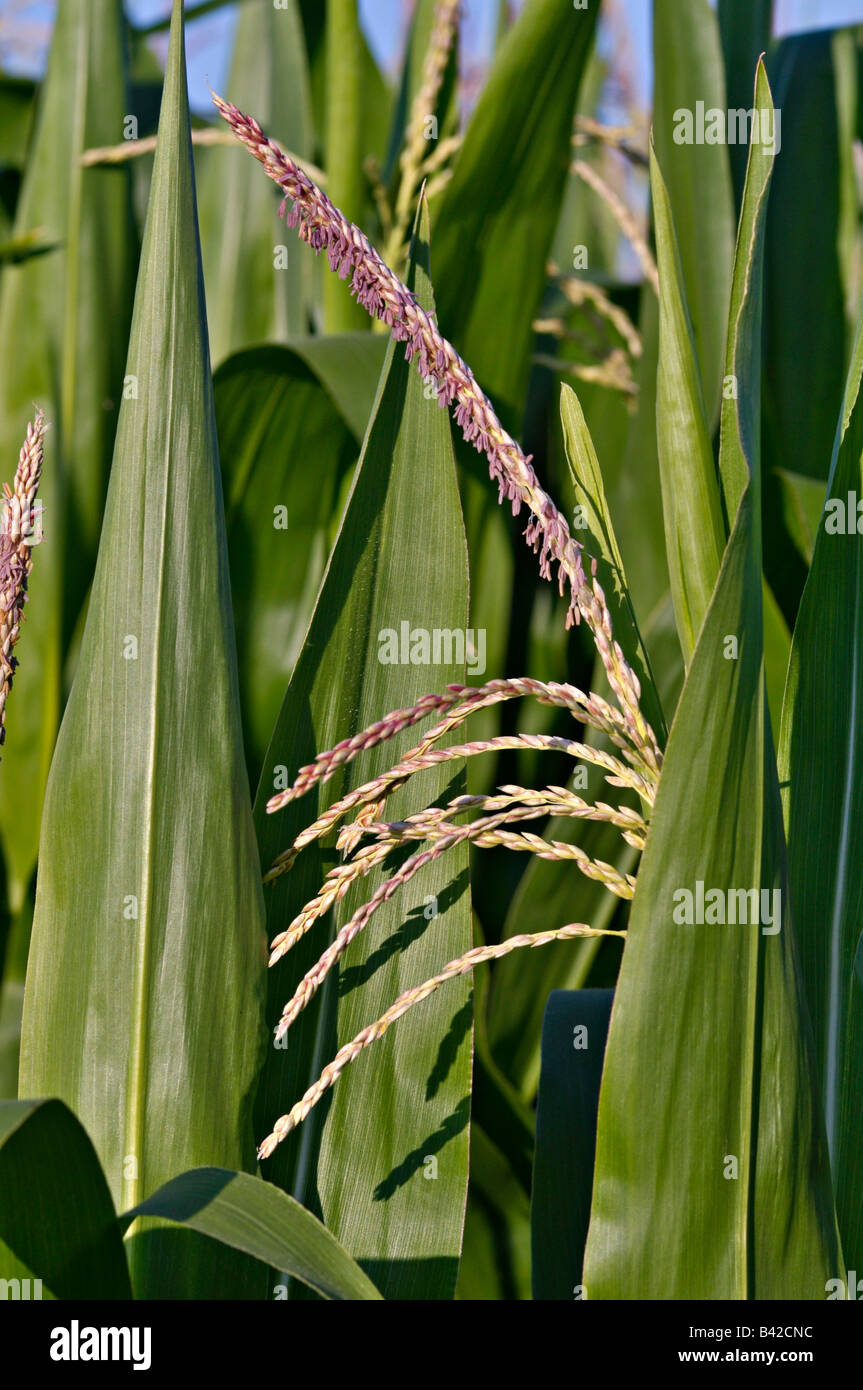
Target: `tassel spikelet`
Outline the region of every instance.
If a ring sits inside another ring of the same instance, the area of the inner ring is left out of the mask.
[[[272,1132],[259,1147],[258,1154],[260,1160],[270,1156],[280,1142],[302,1122],[330,1087],[334,1085],[344,1068],[352,1062],[366,1046],[384,1036],[390,1025],[448,981],[470,972],[478,965],[500,959],[516,949],[533,948],[559,941],[602,936],[624,938],[624,932],[594,929],[584,924],[571,924],[555,930],[515,936],[495,945],[477,947],[451,962],[438,974],[417,987],[405,991],[379,1019],[364,1029],[350,1042],[342,1047],[317,1080],[290,1112],[277,1121]]]
[[[24,443],[21,449],[13,486],[4,483],[0,537],[0,746],[5,740],[5,723],[6,705],[17,663],[12,651],[19,638],[24,606],[27,600],[27,581],[32,569],[32,546],[37,541],[35,503],[42,469],[44,436],[47,429],[43,412],[37,408],[33,421],[28,426]]]
[[[293,203],[286,222],[317,252],[326,251],[331,270],[344,279],[351,275],[351,291],[369,314],[384,323],[397,341],[404,342],[407,360],[416,362],[423,380],[433,383],[440,407],[454,406],[454,416],[467,441],[487,457],[491,477],[498,485],[500,501],[509,500],[514,516],[526,505],[532,514],[524,537],[538,555],[541,575],[551,581],[555,564],[560,594],[570,589],[566,627],[583,619],[590,630],[633,743],[657,775],[662,761],[656,737],[640,708],[641,685],[613,636],[610,611],[592,563],[590,582],[585,574],[580,543],[572,537],[565,517],[539,483],[531,460],[505,429],[471,371],[407,287],[385,263],[363,232],[343,215],[305,172],[265,135],[257,122],[215,94],[214,103],[239,140],[250,150],[284,194],[284,204]]]
[[[584,621],[592,636],[615,702],[567,685],[520,678],[491,681],[478,689],[455,685],[393,712],[336,745],[299,770],[292,786],[269,799],[270,814],[324,783],[355,758],[434,714],[439,718],[422,739],[387,772],[354,788],[323,811],[274,862],[264,880],[270,883],[288,871],[303,848],[338,828],[337,846],[347,858],[331,870],[319,892],[271,943],[271,966],[281,959],[361,878],[411,841],[421,843],[350,918],[298,985],[275,1029],[281,1039],[375,912],[422,869],[454,846],[466,842],[478,848],[499,847],[568,862],[624,900],[633,898],[636,878],[589,856],[579,846],[545,838],[514,824],[551,815],[598,820],[614,826],[630,847],[643,849],[662,765],[659,741],[641,709],[641,685],[613,634],[611,616],[593,558],[587,575],[580,543],[571,535],[566,519],[539,483],[531,459],[505,430],[470,369],[427,313],[358,227],[349,222],[302,168],[265,135],[256,121],[216,95],[213,101],[229,126],[282,191],[288,224],[317,252],[326,251],[331,271],[351,280],[351,291],[371,316],[385,325],[434,391],[439,407],[452,409],[466,440],[485,456],[501,502],[508,501],[515,516],[526,506],[531,515],[524,537],[538,555],[540,572],[569,597],[565,626]],[[608,784],[636,793],[645,812],[601,802],[588,803],[566,788],[552,786],[540,792],[508,785],[491,797],[463,796],[395,822],[384,819],[387,797],[417,774],[432,766],[506,748],[562,752],[601,769]],[[291,1111],[279,1119],[258,1152],[263,1159],[300,1123],[347,1066],[394,1021],[450,979],[517,949],[565,939],[624,934],[575,924],[553,931],[516,937],[466,953],[429,980],[405,992],[384,1014],[342,1049]],[[547,734],[517,734],[440,746],[443,740],[477,711],[520,696],[566,709],[576,721],[606,739],[605,747]],[[412,115],[402,167],[402,188],[413,195],[419,144],[419,118],[437,95],[457,22],[457,3],[439,3],[422,89]],[[464,825],[455,821],[473,811],[481,814]]]

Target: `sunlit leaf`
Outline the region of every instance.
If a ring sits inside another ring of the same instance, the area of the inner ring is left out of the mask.
[[[78,667],[49,779],[40,845],[40,868],[22,1031],[21,1094],[59,1096],[74,1108],[95,1144],[117,1205],[132,1206],[185,1166],[215,1162],[242,1168],[255,1160],[249,1107],[260,1056],[259,1014],[264,970],[263,907],[241,738],[225,537],[194,200],[180,0],[175,5],[167,77],[128,361],[139,394],[123,402],[99,557]],[[139,1296],[212,1296],[246,1290],[240,1258],[214,1266],[195,1235],[149,1231],[129,1236],[133,1280]]]

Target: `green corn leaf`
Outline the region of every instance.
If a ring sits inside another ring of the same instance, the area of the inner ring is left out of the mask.
[[[786,528],[808,566],[811,562],[816,538],[825,502],[826,481],[777,469],[776,474],[780,487]]]
[[[723,419],[723,455],[734,526],[673,724],[638,882],[612,1013],[600,1097],[593,1199],[583,1278],[588,1298],[730,1299],[821,1298],[840,1266],[828,1162],[792,929],[778,784],[764,693],[759,506],[758,400],[764,206],[772,160],[756,145],[750,153],[732,291],[728,365],[738,381],[738,398]],[[756,107],[771,104],[763,67],[758,68]],[[748,925],[725,925],[744,903]]]
[[[326,161],[329,197],[351,222],[362,223],[365,197],[363,162],[364,157],[362,117],[365,69],[357,0],[328,0],[326,10],[327,83],[326,88]],[[368,319],[364,310],[349,294],[347,286],[336,276],[328,275],[324,282],[325,321],[328,334],[368,329]]]
[[[846,339],[850,345],[853,341],[855,323],[863,282],[857,244],[858,230],[858,200],[855,156],[860,88],[857,35],[853,29],[842,29],[832,33],[832,51],[838,133],[838,174],[839,196],[838,231],[839,262],[845,303]]]
[[[360,27],[363,101],[359,115],[362,130],[361,145],[363,156],[371,155],[382,161],[385,156],[392,123],[393,94],[374,57]],[[312,83],[313,103],[317,135],[323,151],[322,162],[326,163],[328,90],[326,27],[327,7],[318,0],[298,0],[302,19]]]
[[[186,18],[189,22],[212,13],[232,3],[236,3],[236,0],[193,0],[186,8]],[[172,12],[167,15],[133,27],[132,34],[137,39],[147,38],[168,31],[170,27],[172,16]],[[249,0],[241,0],[241,6],[246,4]]]
[[[762,580],[763,635],[766,690],[772,728],[779,730],[781,721],[786,681],[788,673],[791,648],[791,633],[776,599],[766,580]]]
[[[771,59],[771,77],[781,115],[781,145],[768,212],[765,253],[764,482],[765,574],[788,623],[794,624],[807,572],[793,519],[789,518],[781,469],[825,482],[843,389],[846,350],[850,350],[858,296],[848,264],[843,265],[842,245],[849,217],[857,238],[857,188],[847,189],[856,115],[847,110],[840,130],[835,35],[817,33],[789,38],[779,45]],[[846,310],[848,292],[855,295]]]
[[[2,977],[0,981],[0,1098],[14,1098],[18,1093],[18,1078],[21,1028],[26,974],[34,905],[34,886],[30,887],[20,910],[9,921],[2,964]]]
[[[818,1072],[823,1098],[843,1249],[848,1265],[856,1268],[863,1257],[860,1157],[863,1129],[859,1100],[863,1062],[863,990],[858,965],[863,905],[856,847],[863,796],[863,746],[861,694],[863,687],[863,541],[857,530],[857,498],[863,496],[863,399],[859,393],[863,367],[863,317],[862,313],[832,455],[826,508],[819,529],[795,628],[782,723],[779,766],[783,786],[796,931],[814,1034]]]
[[[258,1017],[263,995],[263,907],[241,738],[226,551],[194,196],[180,0],[175,5],[160,131],[128,359],[138,396],[123,401],[102,538],[77,674],[62,726],[48,786],[40,847],[40,870],[23,1020],[21,1094],[59,1096],[73,1106],[93,1139],[118,1206],[132,1206],[185,1166],[216,1162],[240,1168],[254,1161],[250,1106],[259,1060]],[[133,1278],[138,1296],[217,1296],[245,1288],[240,1265],[214,1267],[196,1236],[146,1232],[130,1235]]]
[[[648,656],[638,626],[605,492],[602,474],[578,398],[570,387],[563,385],[561,389],[561,417],[566,452],[577,508],[581,509],[582,527],[575,530],[575,535],[584,545],[587,555],[597,561],[597,575],[605,593],[616,638],[641,685],[641,705],[661,744],[665,736],[665,722]]]
[[[487,476],[480,476],[464,467],[459,467],[459,482],[468,546],[470,573],[470,626],[486,632],[486,678],[505,672],[510,635],[508,616],[511,612],[515,573],[511,519],[498,504]],[[495,759],[471,759],[467,768],[468,787],[471,794],[489,793],[494,783]],[[469,725],[471,737],[482,740],[494,737],[501,729],[501,710],[492,706],[473,715]],[[465,459],[468,448],[456,446],[458,464]]]
[[[461,1301],[522,1301],[530,1299],[530,1215],[529,1198],[505,1157],[476,1121],[472,1120],[470,1140],[470,1185],[465,1220],[463,1252],[455,1298]]]
[[[656,0],[653,10],[654,94],[653,131],[657,157],[664,176],[678,233],[683,276],[703,382],[707,423],[711,433],[718,418],[722,388],[722,376],[734,241],[734,206],[727,144],[699,140],[699,115],[713,109],[726,110],[724,71],[716,13],[709,0],[694,0],[682,6],[675,0]],[[690,133],[686,127],[688,117],[693,126]]]
[[[383,340],[366,333],[345,338],[311,339],[283,347],[252,348],[230,358],[217,372],[214,384],[217,429],[224,485],[231,582],[247,752],[255,782],[313,607],[329,549],[328,537],[340,485],[353,462],[373,401],[384,350]],[[344,410],[315,367],[322,358],[327,378],[338,378]]]
[[[250,1174],[206,1166],[186,1172],[164,1184],[146,1200],[120,1218],[123,1225],[142,1217],[155,1217],[177,1223],[296,1277],[326,1299],[381,1300],[376,1288],[325,1227],[312,1214],[279,1189]],[[276,1290],[276,1297],[284,1297],[284,1285]]]
[[[61,665],[64,647],[92,573],[118,406],[123,387],[122,370],[130,315],[137,240],[131,220],[128,172],[122,169],[83,169],[78,158],[86,147],[119,141],[127,105],[124,80],[122,16],[119,0],[60,0],[27,168],[17,205],[14,232],[22,236],[40,227],[54,250],[3,269],[0,299],[0,455],[5,460],[4,476],[11,476],[34,400],[44,408],[52,428],[47,438],[42,486],[44,540],[36,552],[14,698],[10,703],[0,783],[0,829],[9,872],[9,892],[13,912],[20,909],[36,859],[42,796],[61,711]]]
[[[45,254],[49,251],[56,249],[55,243],[50,242],[39,229],[12,238],[0,244],[0,266],[7,263],[19,264],[29,259]]]
[[[525,1102],[534,1100],[540,1077],[542,1023],[546,1002],[553,991],[578,991],[585,987],[603,944],[601,937],[587,940],[553,943],[541,951],[515,952],[495,966],[489,1006],[488,1032],[495,1059]],[[529,864],[518,886],[502,934],[507,937],[530,931],[555,928],[581,920],[600,930],[609,928],[621,902],[602,885],[581,875],[572,863],[534,860]],[[635,872],[639,853],[623,841],[613,827],[600,823],[574,823],[570,817],[551,821],[545,834],[547,838],[576,843],[592,858],[606,861],[625,874]],[[584,799],[601,799],[608,789],[597,769],[587,770],[587,786],[577,791]],[[542,922],[537,924],[537,903],[542,903]]]
[[[586,250],[590,279],[613,282],[618,278],[622,228],[605,201],[586,186],[581,177],[571,170],[566,186],[563,203],[552,250],[552,258],[565,274],[582,267],[581,253]],[[601,104],[609,74],[609,58],[594,48],[587,61],[580,87],[577,115],[602,120]],[[577,150],[578,161],[592,167],[600,177],[609,178],[609,152],[598,143],[579,146]],[[598,387],[599,395],[606,398],[612,393]],[[617,404],[626,406],[621,399]]]
[[[35,102],[35,85],[30,79],[13,76],[5,72],[0,75],[0,168],[19,170],[24,167],[32,128]]]
[[[753,75],[760,57],[770,46],[773,0],[718,0],[717,12],[724,62],[727,102],[729,109],[748,109]],[[738,209],[742,197],[746,168],[746,144],[730,144],[728,149]]]
[[[347,789],[384,770],[417,741],[422,725],[364,755],[319,790],[268,817],[267,799],[316,754],[396,708],[463,676],[463,666],[381,665],[379,635],[387,629],[458,629],[467,623],[466,555],[447,415],[426,398],[421,378],[391,345],[353,487],[309,629],[266,758],[255,809],[263,865],[267,866],[304,826]],[[265,1174],[308,1206],[317,1199],[325,1222],[388,1298],[449,1298],[455,1287],[467,1175],[471,1013],[469,981],[439,991],[348,1068],[331,1094],[279,1148],[266,1166]],[[290,1028],[287,1050],[270,1049],[257,1109],[260,1139],[303,1093],[340,1046],[381,1015],[405,987],[418,984],[472,944],[466,853],[452,849],[378,910],[343,958],[338,982],[334,975]],[[268,892],[268,928],[271,936],[285,929],[337,859],[333,850],[310,846]],[[326,923],[320,921],[272,972],[268,1016],[272,1028],[298,981],[327,945]],[[443,793],[456,795],[463,779],[456,768],[444,764],[386,802],[386,815],[399,816],[428,804]],[[432,309],[425,220],[413,273],[420,302]],[[333,915],[341,926],[382,880],[376,871],[366,876]],[[425,1179],[427,1155],[437,1163],[437,1180]]]
[[[316,375],[327,391],[358,442],[362,443],[374,403],[386,349],[386,339],[369,341],[369,335],[363,334],[339,335],[293,340],[290,347]]]
[[[533,1299],[571,1299],[578,1296],[589,1217],[600,1083],[613,991],[606,990],[553,991],[548,1000],[543,1021],[542,1066],[538,1098],[531,1212],[532,1284]]]
[[[752,143],[750,147],[745,190],[740,216],[732,284],[725,368],[728,389],[723,391],[720,426],[719,475],[726,517],[731,525],[749,483],[761,480],[760,425],[761,421],[762,289],[767,203],[775,155],[767,144]],[[758,64],[753,105],[760,118],[759,124],[771,125],[775,111],[763,63]],[[760,496],[752,496],[756,519],[760,521]]]
[[[491,1052],[487,1031],[487,1003],[489,983],[489,968],[485,965],[474,972],[475,999],[474,1066],[471,1122],[479,1124],[507,1161],[513,1174],[521,1184],[526,1195],[530,1193],[533,1150],[534,1117],[530,1106],[525,1104],[497,1065]],[[475,925],[475,945],[485,944],[478,921]]]
[[[490,1053],[484,1025],[489,971],[486,965],[474,970],[475,1052],[471,1115],[470,1172],[462,1254],[455,1297],[459,1300],[530,1298],[529,1200],[533,1154],[533,1113],[521,1102],[498,1069]],[[475,945],[483,944],[478,924],[475,928]]]
[[[679,638],[687,662],[691,656],[718,575],[726,539],[715,461],[705,414],[704,396],[673,218],[667,190],[654,151],[651,146],[651,184],[660,286],[660,328],[656,407],[658,448],[669,572]]]
[[[0,1280],[31,1280],[29,1298],[86,1300],[95,1299],[130,1299],[132,1295],[124,1249],[109,1189],[92,1144],[80,1122],[59,1100],[27,1101],[4,1100],[0,1102]],[[34,1292],[32,1280],[41,1280],[41,1292]],[[14,1296],[5,1285],[3,1298]]]
[[[284,225],[277,220],[278,192],[245,150],[233,148],[207,150],[201,164],[199,212],[212,361],[217,364],[239,349],[269,340],[279,341],[307,330],[308,287],[313,275],[314,255],[308,247],[284,234]],[[275,8],[270,0],[245,0],[240,8],[227,96],[242,109],[252,111],[269,135],[301,158],[311,158],[314,146],[308,69],[302,27],[295,0]]]
[[[572,127],[581,76],[590,53],[598,6],[575,11],[568,0],[536,0],[527,6],[502,43],[464,137],[464,142],[437,212],[435,226],[439,316],[442,330],[460,351],[501,412],[505,427],[518,431],[528,379],[533,339],[532,325],[546,279],[546,264],[560,211],[569,162]]]
[[[839,139],[836,84],[830,33],[791,37],[780,45],[770,69],[777,109],[781,111],[781,147],[770,197],[765,245],[765,471],[778,466],[808,476],[825,478],[843,392],[846,339],[845,305],[839,254]]]
[[[669,589],[669,567],[667,562],[657,437],[656,406],[659,343],[659,308],[655,294],[642,289],[639,329],[644,350],[636,371],[638,394],[635,412],[629,417],[624,448],[617,454],[603,452],[605,486],[616,521],[621,550],[626,559],[632,597],[639,623],[645,633],[653,615],[665,604]]]

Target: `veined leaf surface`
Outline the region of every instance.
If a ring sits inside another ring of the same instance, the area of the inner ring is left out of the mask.
[[[225,537],[195,210],[181,4],[175,4],[160,130],[128,359],[138,396],[123,401],[101,544],[79,663],[49,779],[40,846],[40,867],[22,1032],[21,1095],[58,1095],[73,1108],[93,1139],[117,1205],[131,1206],[185,1167],[215,1162],[241,1169],[254,1161],[250,1106],[258,1065],[264,961],[263,906],[241,737]],[[150,1231],[131,1235],[130,1257],[137,1296],[216,1296],[246,1288],[237,1261],[212,1263],[200,1236]]]
[[[863,319],[861,315],[833,451],[826,501],[794,633],[782,723],[779,766],[784,798],[796,932],[812,1022],[844,1255],[851,1268],[863,1260],[863,1181],[859,1172],[863,1124],[859,1099],[863,1076],[863,988],[859,967],[859,945],[863,928],[863,896],[857,851],[863,798],[863,540],[856,530],[856,497],[863,495],[863,401],[859,392],[863,367]]]
[[[727,370],[738,379],[738,400],[724,403],[721,467],[734,526],[672,727],[633,906],[612,1013],[600,1096],[594,1189],[583,1279],[589,1298],[729,1299],[824,1298],[827,1281],[839,1273],[840,1261],[826,1147],[792,927],[778,782],[764,687],[758,431],[763,228],[771,161],[756,147],[750,155],[732,288]],[[768,108],[771,96],[760,66],[754,105]]]
[[[265,761],[255,812],[263,862],[266,867],[300,830],[341,794],[387,768],[420,739],[422,724],[354,761],[330,782],[271,817],[265,811],[267,798],[317,752],[448,682],[463,680],[463,665],[381,664],[381,633],[463,628],[467,621],[467,561],[447,415],[425,396],[422,380],[391,344],[348,504],[307,635]],[[471,1014],[470,984],[465,979],[419,1006],[346,1070],[332,1093],[280,1147],[265,1168],[265,1175],[311,1207],[319,1203],[324,1221],[388,1298],[450,1298],[455,1288],[467,1177]],[[376,1019],[404,988],[420,983],[472,944],[466,853],[457,848],[427,867],[375,914],[316,997],[289,1029],[287,1050],[271,1048],[257,1107],[260,1138],[301,1095],[340,1046]],[[336,854],[313,845],[303,851],[294,867],[268,890],[268,932],[281,932],[318,889]],[[320,920],[271,973],[269,1024],[273,1026],[300,978],[328,945],[326,923]],[[385,815],[397,817],[460,791],[464,781],[457,766],[445,763],[387,800]],[[426,220],[421,226],[413,272],[419,301],[431,309]],[[342,925],[383,880],[377,870],[359,881],[334,914],[336,926]],[[437,1181],[424,1180],[426,1156],[436,1162]]]

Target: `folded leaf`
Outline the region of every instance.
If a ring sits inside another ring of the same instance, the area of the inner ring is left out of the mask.
[[[144,1215],[174,1221],[298,1278],[326,1299],[380,1300],[380,1293],[324,1226],[309,1212],[276,1187],[246,1173],[210,1167],[188,1171],[166,1183],[141,1204],[121,1217],[123,1225]]]
[[[94,1148],[81,1124],[60,1100],[19,1101],[0,1101],[0,1280],[29,1280],[29,1298],[86,1300],[130,1299],[132,1295],[122,1238],[108,1187]],[[7,1289],[3,1297],[16,1296]],[[36,1293],[36,1279],[42,1286]]]
[[[561,417],[567,458],[581,526],[576,528],[575,535],[591,558],[597,562],[597,574],[606,596],[616,638],[641,685],[641,708],[662,743],[665,736],[665,722],[648,656],[637,623],[622,558],[616,537],[599,464],[590,434],[576,393],[565,384],[561,389]]]
[[[578,1296],[589,1218],[600,1082],[613,990],[607,990],[554,991],[548,998],[543,1022],[542,1065],[538,1099],[536,1141],[531,1210],[532,1283],[533,1299],[571,1299]]]

